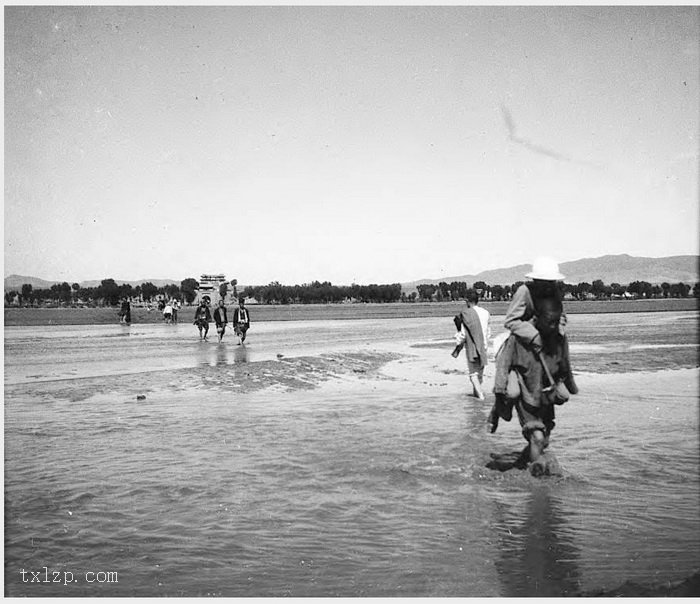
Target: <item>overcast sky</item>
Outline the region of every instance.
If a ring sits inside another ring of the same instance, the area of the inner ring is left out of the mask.
[[[5,275],[15,273],[53,280],[183,278],[220,271],[244,284],[298,283],[330,279],[334,284],[399,282],[460,275],[527,262],[544,253],[563,261],[614,253],[655,256],[698,253],[698,92],[700,21],[698,7],[372,7],[98,7],[5,6]]]

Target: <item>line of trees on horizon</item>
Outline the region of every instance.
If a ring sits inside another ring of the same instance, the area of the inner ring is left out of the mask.
[[[48,288],[34,289],[31,284],[23,284],[20,289],[5,292],[5,306],[71,306],[117,306],[124,298],[134,303],[148,304],[163,299],[177,299],[190,306],[198,297],[200,285],[195,278],[184,279],[179,285],[171,284],[159,287],[148,281],[134,287],[130,284],[118,284],[112,278],[102,280],[98,287],[83,287],[76,283],[70,284],[66,282],[55,284]],[[262,286],[249,286],[240,292],[240,296],[264,304],[293,304],[336,303],[350,301],[383,303],[401,301],[402,289],[399,283],[384,285],[373,284],[367,285],[335,286],[328,282],[315,281],[309,284],[288,286],[275,282]],[[234,299],[238,298],[237,279],[221,283],[218,290],[219,297],[223,299],[230,293]]]
[[[361,285],[355,284],[348,286],[335,286],[328,282],[314,281],[308,284],[288,286],[275,282],[265,286],[248,286],[243,291],[243,295],[247,298],[253,298],[260,303],[267,304],[291,304],[338,303],[351,301],[365,303],[363,302],[385,303],[402,301],[402,287],[400,283],[378,285],[380,284]]]
[[[275,282],[261,286],[247,286],[240,293],[241,297],[263,304],[311,304],[344,303],[435,302],[464,300],[469,287],[466,282],[419,284],[414,292],[406,293],[400,283],[340,286],[327,282],[314,281],[308,284],[288,286]],[[76,283],[70,284],[66,282],[55,284],[48,288],[34,289],[31,284],[23,284],[20,289],[5,292],[5,306],[67,306],[71,305],[92,306],[117,306],[123,299],[145,304],[160,300],[177,299],[190,306],[198,297],[200,285],[195,278],[186,278],[179,284],[157,286],[147,281],[134,287],[130,284],[117,284],[114,279],[104,279],[97,287],[83,287]],[[644,281],[634,281],[627,285],[615,283],[608,285],[601,280],[595,280],[591,283],[584,282],[573,284],[559,282],[563,298],[571,300],[591,300],[671,298],[688,298],[691,292],[691,286],[682,282],[654,284]],[[484,301],[508,301],[523,282],[519,281],[509,285],[490,285],[480,280],[471,285]],[[219,285],[219,296],[225,300],[231,284],[233,298],[238,298],[237,279]],[[700,283],[695,283],[692,289],[692,296],[700,298]]]
[[[617,299],[686,298],[690,296],[691,286],[682,282],[672,284],[667,282],[659,284],[652,284],[646,281],[635,281],[625,285],[614,283],[608,285],[599,279],[591,283],[583,282],[576,284],[558,282],[563,298],[571,300],[606,300]],[[466,282],[440,282],[436,284],[422,284],[417,286],[418,296],[419,301],[439,301],[460,300],[465,298],[466,292],[469,288]],[[473,283],[472,288],[476,290],[482,299],[493,301],[505,301],[510,300],[515,292],[524,282],[518,281],[509,285],[490,285],[482,281]],[[693,297],[700,297],[700,283],[696,282],[692,289]]]
[[[147,303],[161,299],[177,299],[189,304],[195,299],[199,285],[196,280],[190,278],[183,280],[179,286],[175,284],[169,284],[159,287],[150,282],[145,282],[136,286],[129,284],[117,284],[114,279],[103,279],[98,287],[83,287],[77,283],[70,284],[66,282],[55,284],[48,288],[35,288],[30,284],[23,284],[19,291],[12,290],[5,293],[5,305],[61,305],[116,306],[125,298],[133,302],[137,301]]]

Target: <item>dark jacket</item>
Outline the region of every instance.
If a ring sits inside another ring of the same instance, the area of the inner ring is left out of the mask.
[[[483,333],[479,317],[474,308],[470,307],[459,314],[462,324],[467,332],[465,342],[466,353],[469,360],[475,363],[480,363],[483,368],[487,365],[487,353],[485,337]]]
[[[227,315],[227,311],[226,307],[217,307],[214,312],[214,320],[217,327],[220,327],[228,322]]]
[[[211,314],[208,306],[203,306],[199,305],[195,312],[195,317],[194,319],[195,323],[199,321],[210,323],[212,319]]]
[[[527,283],[520,286],[516,291],[513,296],[506,315],[504,326],[516,336],[522,343],[529,345],[534,339],[539,334],[532,319],[537,316],[539,303],[542,298],[552,298],[561,306],[561,296],[555,283],[536,284],[532,283]],[[560,332],[563,336],[566,322],[566,315],[561,313]]]
[[[250,317],[249,312],[247,308],[243,308],[241,313],[241,308],[239,307],[234,310],[233,325],[238,326],[239,324],[248,325],[250,324]]]
[[[549,386],[547,375],[543,368],[540,360],[533,351],[525,347],[515,335],[511,335],[500,349],[496,359],[496,371],[494,383],[494,394],[506,396],[509,372],[513,371],[517,372],[523,398],[530,406],[537,407],[548,403],[543,396],[543,389]],[[563,336],[557,336],[553,345],[544,348],[541,354],[541,359],[546,364],[555,383],[562,382],[571,394],[576,394],[578,390],[573,377],[569,356],[568,341]]]

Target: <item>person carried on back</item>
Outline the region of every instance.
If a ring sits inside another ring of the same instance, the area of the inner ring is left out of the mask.
[[[536,259],[532,266],[532,271],[525,275],[531,280],[523,284],[514,293],[506,314],[504,326],[524,344],[536,351],[540,350],[542,345],[541,336],[535,326],[533,319],[537,316],[541,304],[546,300],[553,300],[563,309],[561,289],[559,283],[565,279],[564,275],[559,272],[559,267],[555,260],[547,257],[541,257]],[[564,338],[568,347],[565,330],[567,319],[562,310],[558,331]]]
[[[578,391],[570,365],[568,340],[564,331],[566,321],[558,282],[564,279],[555,261],[548,258],[540,258],[535,261],[532,272],[525,275],[533,280],[517,289],[507,312],[505,326],[511,333],[497,352],[494,391],[496,399],[488,418],[490,433],[497,430],[499,419],[510,421],[515,406],[527,445],[516,462],[516,467],[524,467],[529,463],[531,472],[535,475],[547,473],[548,469],[542,455],[549,442],[549,436],[555,424],[554,405],[562,404]]]

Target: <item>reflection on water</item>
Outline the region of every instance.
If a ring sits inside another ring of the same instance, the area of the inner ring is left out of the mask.
[[[249,362],[249,353],[246,346],[237,346],[233,347],[224,343],[211,344],[204,342],[196,354],[198,365],[211,366],[211,367],[224,366],[235,364],[244,364]]]
[[[575,541],[576,533],[570,523],[573,512],[566,497],[569,479],[559,477],[533,478],[526,469],[513,469],[503,472],[481,467],[489,482],[486,488],[488,505],[492,514],[491,530],[496,536],[497,557],[495,561],[501,597],[557,597],[581,594],[581,573],[579,569],[580,550]],[[504,421],[495,435],[487,434],[485,418],[490,408],[490,400],[484,403],[468,396],[465,404],[466,429],[469,434],[464,453],[466,458],[484,460],[494,456],[516,458],[526,443],[520,432],[517,416],[509,423]],[[470,390],[465,376],[465,390]],[[509,436],[506,446],[504,436]]]
[[[536,486],[526,496],[522,509],[513,510],[500,503],[495,504],[501,525],[508,529],[499,533],[499,551],[500,559],[495,562],[505,597],[564,596],[574,595],[581,592],[579,569],[577,565],[580,553],[574,542],[574,533],[566,526],[566,515],[561,500],[550,492],[549,480],[543,480],[544,484]]]
[[[214,365],[219,366],[228,364],[227,350],[223,345],[218,345],[216,353],[216,361]]]
[[[241,345],[236,347],[234,354],[234,363],[238,364],[247,363],[249,362],[248,350],[245,345]]]

